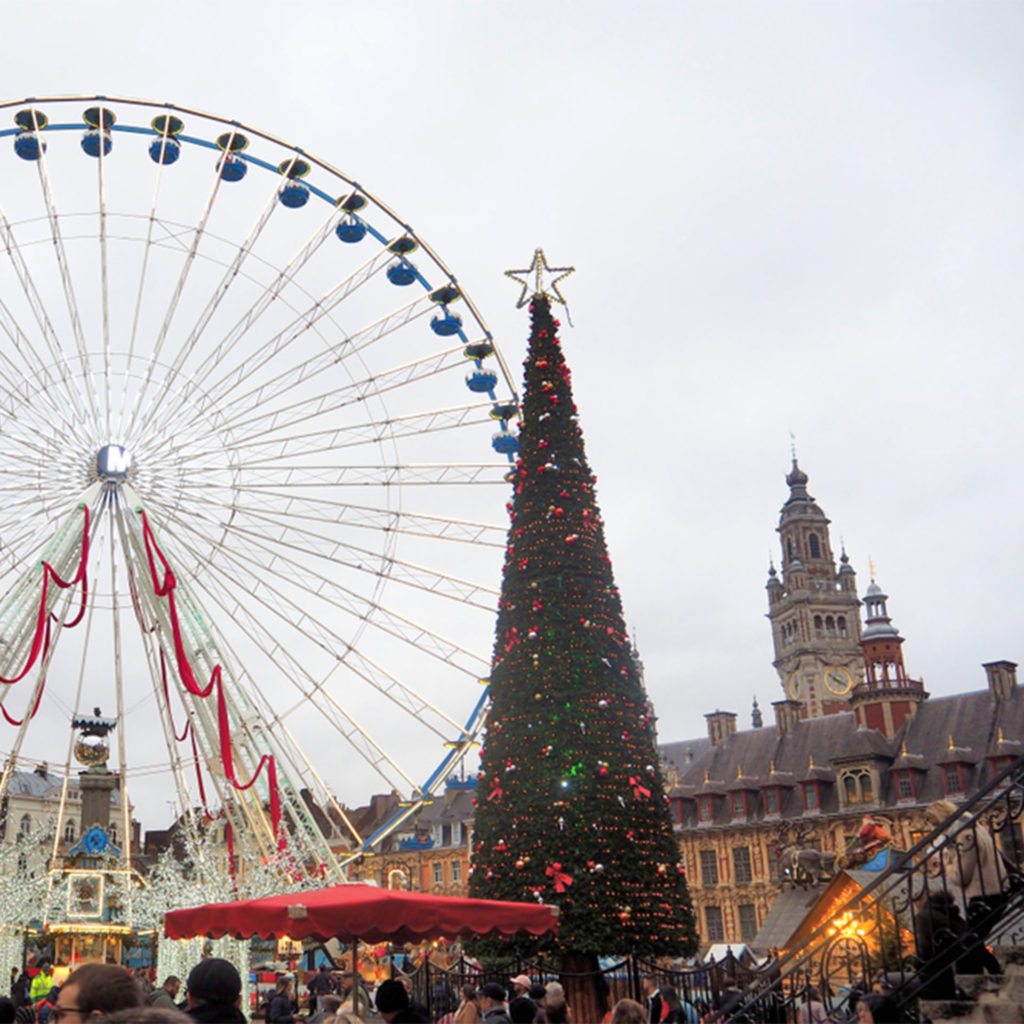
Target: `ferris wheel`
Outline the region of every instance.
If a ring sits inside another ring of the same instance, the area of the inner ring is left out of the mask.
[[[333,875],[392,831],[451,778],[481,732],[505,530],[495,525],[516,443],[517,394],[492,336],[455,277],[417,233],[361,184],[301,150],[244,125],[196,111],[123,99],[78,97],[0,104],[0,387],[0,751],[7,752],[0,790],[17,766],[72,756],[71,718],[94,708],[116,717],[115,756],[137,814],[162,818],[172,791],[178,813],[201,805],[224,818],[236,850]],[[400,794],[400,809],[367,829],[348,811],[375,793]]]

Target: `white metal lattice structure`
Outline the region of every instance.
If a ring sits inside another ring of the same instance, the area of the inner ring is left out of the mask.
[[[411,808],[442,786],[472,745],[481,727],[505,528],[494,525],[514,444],[515,389],[487,328],[449,270],[411,228],[359,184],[304,152],[255,130],[199,112],[126,100],[78,97],[0,104],[0,244],[0,675],[12,679],[33,658],[45,561],[66,581],[77,571],[88,510],[87,601],[80,586],[48,586],[49,636],[23,680],[0,688],[8,723],[0,722],[9,764],[71,755],[67,719],[94,704],[117,716],[116,759],[148,825],[167,818],[162,795],[172,779],[178,810],[200,804],[199,778],[209,807],[226,809],[236,845],[266,859],[276,856],[267,757],[272,755],[283,819],[294,833],[288,863],[339,865],[381,837],[360,833],[340,806],[396,789]],[[207,698],[199,695],[217,671],[221,681]],[[311,812],[309,797],[334,820]]]

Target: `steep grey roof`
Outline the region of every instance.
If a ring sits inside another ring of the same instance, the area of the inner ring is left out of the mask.
[[[815,777],[822,782],[820,812],[826,814],[840,810],[833,767],[865,760],[877,766],[881,779],[879,803],[884,806],[897,804],[896,783],[891,767],[919,769],[914,804],[923,805],[946,795],[942,765],[960,764],[967,792],[985,783],[991,776],[991,758],[1012,756],[1017,738],[1024,735],[1024,688],[1017,687],[1006,701],[997,701],[989,690],[925,699],[891,741],[877,730],[858,727],[853,712],[797,721],[791,732],[783,736],[775,725],[730,734],[722,745],[714,748],[707,737],[662,744],[662,757],[678,771],[679,783],[669,795],[685,800],[701,793],[723,794],[736,788],[738,774],[757,787],[779,786],[781,819],[802,817],[804,812],[799,783]],[[727,825],[733,820],[727,799],[716,799],[714,824]],[[694,824],[684,808],[683,827]]]
[[[33,797],[44,797],[56,789],[58,795],[63,782],[62,777],[50,773],[44,774],[33,771],[14,771],[11,776],[9,783],[8,792],[12,795],[21,795]]]

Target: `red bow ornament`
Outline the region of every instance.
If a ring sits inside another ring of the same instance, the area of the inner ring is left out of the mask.
[[[634,798],[638,800],[649,799],[651,795],[650,789],[644,786],[640,777],[636,776],[631,776],[628,783],[632,786]]]
[[[565,893],[567,886],[572,885],[573,879],[569,874],[562,872],[562,866],[560,862],[554,862],[546,868],[546,875],[553,880],[556,893]]]

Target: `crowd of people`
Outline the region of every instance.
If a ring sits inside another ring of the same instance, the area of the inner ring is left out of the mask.
[[[192,1024],[247,1024],[249,1018],[242,1008],[242,979],[236,967],[226,959],[204,958],[190,972],[185,982],[173,975],[151,990],[126,968],[114,964],[88,963],[75,969],[60,986],[55,984],[50,963],[43,959],[31,979],[26,972],[12,979],[11,999],[0,998],[0,1024],[15,1021],[31,1024]],[[370,1021],[429,1024],[435,1020],[415,997],[411,978],[405,975],[382,981],[372,994],[357,974],[322,968],[305,982],[307,999],[302,1009],[292,976],[281,977],[256,1014],[271,1024],[363,1024]],[[496,982],[463,985],[456,1007],[439,1018],[438,1024],[585,1024],[575,1020],[560,982],[539,983],[522,973],[510,979],[508,988]],[[651,976],[644,979],[645,1005],[630,999],[620,999],[606,1015],[603,1024],[691,1024],[710,1019],[678,996],[676,989]],[[727,1009],[725,1001],[712,1009]]]

